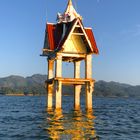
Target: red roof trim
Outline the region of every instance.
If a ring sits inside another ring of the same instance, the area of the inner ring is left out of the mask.
[[[50,50],[54,50],[55,46],[54,41],[55,43],[54,36],[55,25],[49,24],[48,23],[46,29],[48,36],[48,41],[50,49]]]
[[[92,30],[93,29],[87,28],[86,27],[85,31],[89,39],[93,49],[93,51],[95,54],[99,54],[99,53],[96,43]]]

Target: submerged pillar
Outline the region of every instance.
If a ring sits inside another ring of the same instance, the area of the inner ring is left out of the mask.
[[[90,82],[86,82],[86,86],[85,84],[86,88],[85,89],[86,91],[86,109],[92,109],[92,98],[93,86],[94,82],[93,84],[92,80]],[[85,65],[85,75],[86,79],[92,79],[92,56],[91,54],[86,56]]]
[[[74,109],[76,110],[80,109],[80,95],[81,89],[81,85],[74,85]],[[81,62],[79,61],[75,62],[74,63],[74,78],[80,78],[80,66]]]
[[[62,105],[62,82],[60,81],[56,81],[55,83],[56,87],[55,91],[56,89],[55,93],[56,91],[56,95],[55,98],[56,96],[55,103],[55,109],[61,109]]]
[[[52,108],[53,104],[53,83],[48,83],[47,86],[47,106],[48,108]],[[53,60],[48,60],[48,80],[53,78],[54,62]]]
[[[62,76],[62,58],[61,54],[57,54],[56,61],[55,73],[55,77],[58,78],[58,77],[61,78]]]
[[[55,108],[57,109],[61,109],[62,103],[62,82],[59,80],[58,79],[55,83],[55,98],[56,96],[55,103]],[[62,76],[62,56],[58,54],[56,60],[56,66],[55,70],[56,68],[55,77],[57,78],[61,78]]]
[[[94,89],[93,82],[87,82],[86,85],[86,109],[88,110],[92,110],[92,94]]]

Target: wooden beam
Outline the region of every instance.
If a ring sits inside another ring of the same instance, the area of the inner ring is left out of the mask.
[[[45,81],[46,84],[49,83],[51,84],[52,83],[55,81],[61,81],[63,85],[64,84],[65,85],[66,84],[67,85],[71,85],[69,84],[74,85],[82,84],[81,85],[88,83],[86,82],[95,82],[95,80],[94,79],[90,79],[76,78],[68,78],[56,77],[58,78],[53,78]]]
[[[72,35],[80,35],[84,36],[84,34],[82,33],[72,33]]]
[[[41,51],[46,52],[53,52],[53,50],[48,49],[44,49]]]
[[[61,53],[62,57],[72,57],[81,58],[85,58],[86,56],[86,54],[81,53],[83,54],[77,53],[79,54],[75,53]]]
[[[54,78],[54,80],[57,80],[62,82],[62,84],[67,85],[83,85],[87,83],[88,82],[94,82],[94,80],[92,79],[88,79],[74,78]]]
[[[75,25],[75,27],[80,27],[80,25]]]

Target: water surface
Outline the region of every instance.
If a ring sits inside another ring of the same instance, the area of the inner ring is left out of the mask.
[[[73,96],[63,96],[63,109],[61,110],[46,111],[45,105],[46,99],[44,96],[40,97],[31,97],[25,96],[21,97],[11,96],[0,96],[0,140],[35,140],[58,139],[90,139],[94,140],[98,139],[103,140],[140,140],[140,100],[132,98],[93,98],[93,111],[85,111],[85,104],[83,96],[81,100],[82,104],[81,106],[81,110],[77,111],[73,110]]]

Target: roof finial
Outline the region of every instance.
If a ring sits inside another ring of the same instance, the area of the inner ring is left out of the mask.
[[[72,0],[68,0],[68,5],[72,5]]]
[[[64,14],[58,14],[57,18],[58,22],[58,23],[65,22],[70,22],[74,20],[76,18],[80,18],[82,21],[82,18],[76,11],[73,6],[72,1],[73,0],[68,0],[68,3],[65,11]]]

